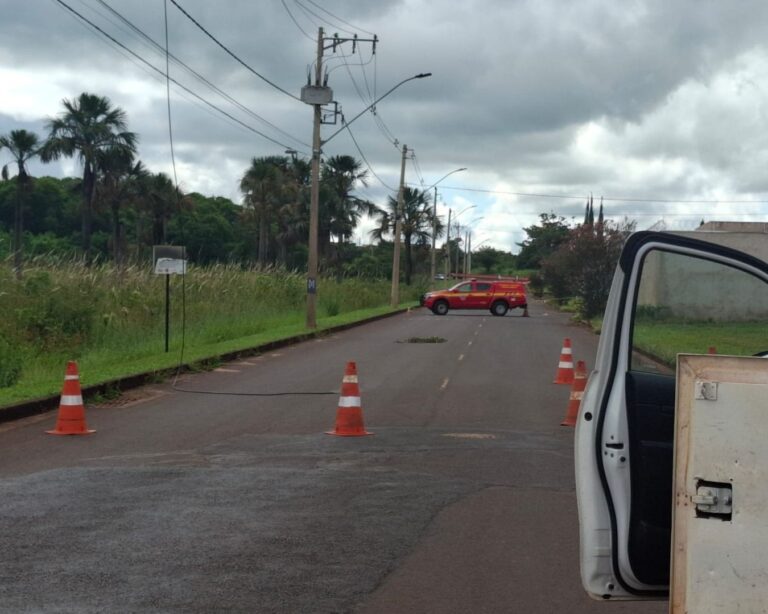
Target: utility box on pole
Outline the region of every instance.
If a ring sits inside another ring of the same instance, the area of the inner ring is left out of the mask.
[[[678,356],[674,456],[674,485],[670,612],[674,614],[719,614],[725,612],[764,613],[768,599],[768,472],[768,360],[764,358],[682,354]]]
[[[331,88],[326,86],[312,85],[307,85],[301,88],[301,101],[310,105],[326,105],[331,103],[333,99],[333,93]]]

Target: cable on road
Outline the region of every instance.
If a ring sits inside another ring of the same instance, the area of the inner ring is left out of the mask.
[[[173,390],[186,393],[212,395],[237,396],[266,397],[291,396],[335,395],[340,393],[337,391],[317,391],[295,392],[281,392],[267,393],[245,392],[208,391],[202,390],[192,390],[181,388],[174,383],[172,387]]]

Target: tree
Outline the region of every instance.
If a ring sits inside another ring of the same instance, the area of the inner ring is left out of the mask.
[[[244,196],[244,203],[258,227],[257,260],[262,265],[266,264],[269,254],[269,245],[272,233],[272,225],[277,222],[278,212],[285,201],[286,193],[290,190],[288,178],[288,158],[279,156],[269,156],[258,158],[253,158],[240,183],[240,189]]]
[[[124,204],[137,201],[145,184],[143,180],[148,177],[149,173],[140,160],[135,162],[133,152],[123,147],[111,147],[97,152],[96,161],[97,176],[99,180],[97,187],[97,195],[100,194],[102,200],[108,204],[111,216],[113,252],[113,259],[118,270],[122,270],[123,262],[123,242],[122,223],[120,213],[121,208]]]
[[[169,176],[162,172],[149,175],[139,180],[141,185],[139,189],[142,196],[141,201],[145,210],[149,213],[152,225],[152,244],[156,245],[168,243],[168,225],[174,214],[190,207],[190,202],[186,197],[175,185]]]
[[[433,213],[430,203],[430,195],[424,191],[408,187],[403,187],[403,210],[401,214],[401,227],[405,256],[405,284],[410,286],[413,267],[412,249],[413,245],[419,245],[426,246],[431,240]],[[390,196],[387,202],[387,209],[376,208],[376,214],[379,223],[378,227],[371,231],[371,236],[380,241],[386,233],[394,233],[397,208],[397,198]],[[435,221],[436,237],[442,236],[444,229],[438,217]]]
[[[544,282],[558,299],[578,298],[580,315],[585,318],[590,318],[600,314],[604,310],[614,272],[624,241],[634,228],[634,224],[627,222],[620,226],[605,222],[599,232],[591,225],[581,225],[571,230],[567,241],[561,244],[557,250],[543,261],[541,269]]]
[[[559,217],[552,212],[540,214],[540,223],[523,229],[529,237],[519,244],[522,248],[518,256],[518,266],[522,269],[535,269],[540,267],[543,260],[556,251],[559,246],[569,238],[569,230],[565,218]]]
[[[358,183],[365,187],[367,186],[367,171],[362,169],[362,163],[350,155],[341,155],[328,158],[324,164],[321,180],[327,189],[326,193],[328,197],[326,201],[328,224],[326,230],[328,237],[335,235],[340,245],[350,238],[362,215],[374,215],[376,211],[373,203],[359,198],[352,193]]]
[[[33,158],[40,155],[40,148],[39,137],[34,133],[22,129],[12,131],[7,135],[0,136],[0,150],[8,149],[17,166],[16,185],[16,193],[14,213],[14,268],[17,279],[21,279],[23,262],[23,211],[27,193],[32,185],[32,181],[27,171],[27,162]],[[8,180],[8,164],[2,167],[2,180]]]
[[[98,158],[100,151],[122,149],[132,154],[136,152],[137,134],[127,131],[126,113],[118,107],[113,108],[108,98],[83,92],[77,99],[62,101],[64,112],[58,117],[48,122],[49,137],[42,150],[41,159],[46,162],[60,158],[77,156],[83,167],[82,196],[82,248],[87,258],[90,254],[91,246],[92,220]]]
[[[489,246],[486,246],[474,252],[472,255],[473,262],[475,262],[482,268],[485,273],[492,273],[492,270],[500,264],[505,254],[501,251]]]

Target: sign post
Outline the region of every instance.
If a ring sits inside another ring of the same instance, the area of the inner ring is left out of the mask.
[[[153,246],[154,273],[158,275],[165,275],[165,352],[169,352],[170,320],[170,276],[175,274],[182,275],[186,274],[186,255],[184,246]]]

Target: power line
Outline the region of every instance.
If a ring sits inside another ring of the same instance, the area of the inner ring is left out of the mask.
[[[314,40],[302,27],[298,22],[288,7],[285,0],[281,0],[282,5],[292,21],[305,37],[314,42]]]
[[[314,17],[324,24],[350,35],[354,35],[354,32],[347,30],[344,28],[340,27],[336,24],[330,22],[326,19],[316,13],[304,5],[298,0],[294,0],[295,4],[306,14]]]
[[[309,3],[330,16],[338,21],[355,29],[363,32],[372,36],[376,35],[375,34],[352,24],[337,16],[321,6],[317,3],[312,0],[305,0]]]
[[[395,191],[395,189],[384,182],[373,169],[359,145],[352,132],[349,126],[342,115],[341,120],[348,132],[358,152],[362,158],[367,167],[375,178],[386,188],[391,191]]]
[[[629,202],[652,203],[683,204],[768,204],[768,200],[742,200],[728,199],[706,200],[673,199],[653,198],[636,198],[614,197],[607,196],[602,198],[606,202]],[[571,200],[576,199],[584,200],[585,195],[564,195],[541,193],[517,192],[490,189],[472,188],[453,186],[444,186],[440,189],[448,189],[461,191],[518,196],[547,198]]]
[[[175,85],[241,126],[273,143],[278,145],[286,149],[290,149],[291,147],[269,136],[238,119],[185,86],[165,73],[131,50],[94,23],[85,17],[62,0],[54,0],[59,4],[75,15],[94,29],[114,43],[138,59],[147,66],[161,75],[170,79]]]
[[[288,138],[305,147],[311,148],[311,146],[288,133],[250,109],[214,84],[205,77],[193,69],[174,55],[169,53],[168,55],[175,63],[179,65],[192,75],[245,113]],[[105,0],[96,0],[106,8],[133,31],[140,36],[143,40],[148,42],[157,50],[165,55],[165,49],[142,30],[109,5]]]
[[[177,0],[170,0],[180,11],[223,50],[234,59],[253,74],[274,88],[297,101],[301,102],[300,98],[282,88],[258,72],[247,64],[224,45],[182,7],[178,4]]]

